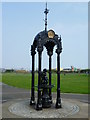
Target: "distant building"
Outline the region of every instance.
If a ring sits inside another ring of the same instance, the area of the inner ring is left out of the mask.
[[[60,68],[60,71],[63,71],[63,68]],[[57,68],[56,69],[57,71]]]
[[[28,73],[30,71],[22,70],[15,70],[16,73]]]
[[[63,71],[63,68],[60,68],[60,71]]]
[[[72,73],[73,72],[80,72],[80,69],[73,66],[71,66]]]
[[[0,73],[2,73],[6,72],[6,69],[2,68],[0,68]]]
[[[69,68],[65,68],[64,67],[63,72],[71,72],[71,69]]]

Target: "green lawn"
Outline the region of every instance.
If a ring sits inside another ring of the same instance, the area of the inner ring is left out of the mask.
[[[61,74],[61,92],[64,93],[77,93],[88,94],[88,76],[85,74],[65,74],[67,75]],[[18,87],[19,88],[30,89],[31,85],[31,74],[25,73],[26,74],[16,73],[3,73],[2,76],[2,82],[12,86]],[[52,84],[56,85],[55,86],[52,90],[55,92],[57,88],[57,76],[54,72],[52,75]],[[35,84],[36,86],[38,82],[37,80],[38,76],[39,75],[35,74]],[[37,89],[36,87],[35,89]]]

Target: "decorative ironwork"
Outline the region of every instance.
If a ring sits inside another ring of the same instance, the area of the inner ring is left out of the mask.
[[[44,12],[45,14],[45,31],[47,31],[47,15],[49,11],[47,8],[47,1],[46,3],[46,8]]]
[[[42,89],[42,107],[45,108],[51,107],[50,96],[49,95],[48,88],[51,88],[53,86],[49,86],[48,83],[48,79],[46,74],[47,70],[45,68],[41,74],[41,86],[40,86]]]
[[[52,30],[47,31],[47,13],[48,15],[47,2],[46,4],[46,8],[44,12],[46,17],[45,18],[45,30],[40,32],[41,33],[38,33],[34,39],[33,44],[31,46],[32,63],[32,79],[31,96],[30,105],[35,105],[35,101],[34,88],[34,63],[35,59],[34,57],[37,51],[38,53],[38,65],[39,63],[38,68],[38,92],[36,108],[38,110],[42,110],[43,107],[50,107],[52,103],[52,93],[51,88],[52,90],[53,85],[51,85],[52,78],[52,74],[51,70],[52,66],[51,67],[52,59],[52,58],[54,46],[57,46],[56,52],[57,54],[57,93],[56,104],[56,108],[61,108],[61,104],[60,87],[60,53],[62,52],[62,48],[61,35],[60,37]],[[41,68],[42,53],[44,48],[44,47],[46,47],[48,56],[49,56],[49,80],[47,78],[45,68],[42,73]],[[48,86],[48,81],[49,81],[49,85]]]

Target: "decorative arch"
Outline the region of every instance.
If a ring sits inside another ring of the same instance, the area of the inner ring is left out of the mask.
[[[60,90],[60,54],[62,51],[61,37],[58,37],[57,33],[56,35],[55,32],[52,30],[48,30],[50,31],[45,32],[47,31],[43,31],[36,35],[36,36],[32,45],[31,46],[32,65],[32,81],[31,96],[30,105],[31,105],[35,104],[35,100],[34,85],[34,71],[35,73],[34,69],[35,65],[34,67],[35,63],[34,64],[35,60],[35,55],[37,51],[38,53],[38,94],[37,105],[36,109],[42,109],[42,105],[41,90],[40,86],[41,84],[40,80],[41,78],[41,68],[42,54],[44,46],[46,47],[48,56],[49,56],[49,84],[51,87],[51,79],[52,77],[51,68],[52,70],[51,66],[53,51],[54,46],[57,46],[56,52],[57,54],[57,95],[56,104],[56,108],[60,108],[61,106]],[[51,88],[49,88],[49,93],[50,101],[52,104],[52,97]],[[53,32],[52,33],[49,37],[49,32]]]

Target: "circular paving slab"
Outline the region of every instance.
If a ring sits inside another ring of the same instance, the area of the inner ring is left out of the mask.
[[[78,111],[79,113],[79,106],[73,103],[63,100],[62,103],[62,108],[58,109],[55,108],[55,100],[53,100],[53,103],[51,108],[46,108],[45,110],[45,108],[40,111],[35,110],[35,106],[30,106],[29,103],[31,101],[27,100],[23,100],[25,101],[18,102],[13,104],[8,108],[10,112],[18,116],[24,117],[27,118],[63,118],[69,116],[70,116],[77,113]]]

